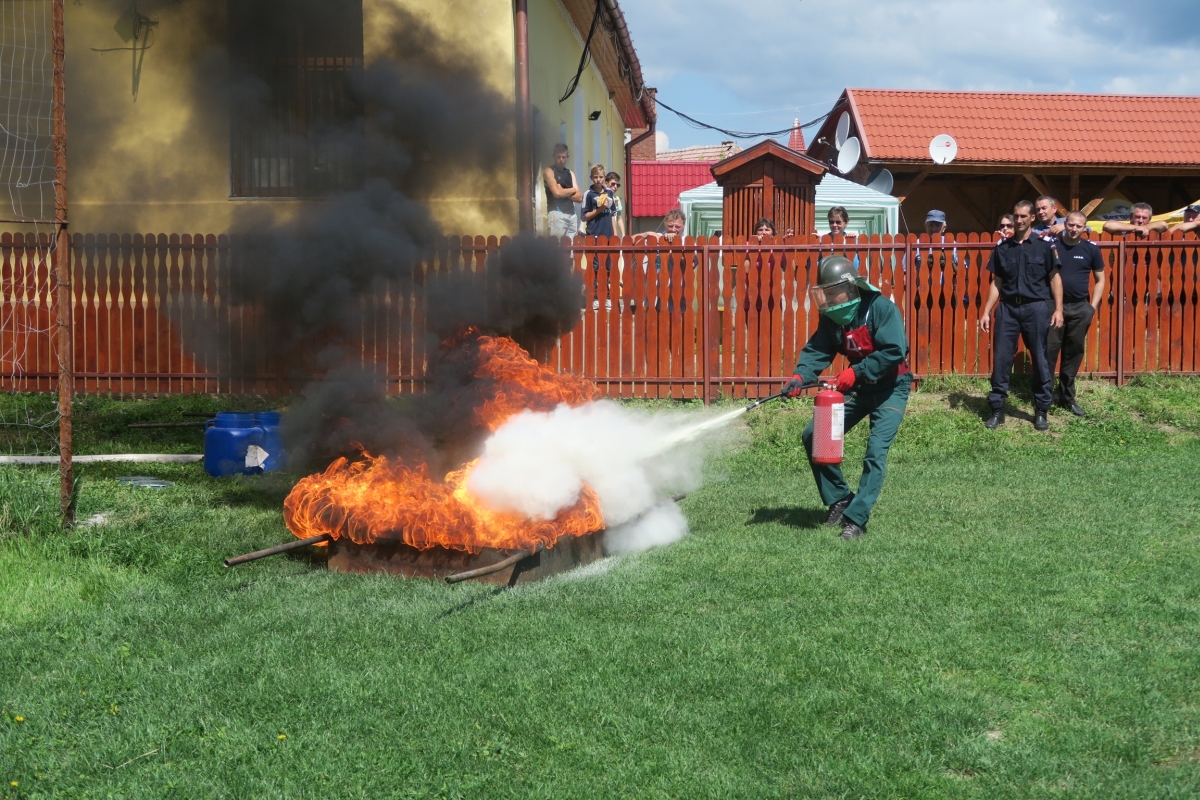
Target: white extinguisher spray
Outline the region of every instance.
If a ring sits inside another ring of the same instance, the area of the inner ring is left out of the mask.
[[[820,464],[836,465],[842,463],[844,448],[844,395],[827,386],[816,395],[813,422],[813,449],[812,462]]]

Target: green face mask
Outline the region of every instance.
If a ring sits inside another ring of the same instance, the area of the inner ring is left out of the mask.
[[[822,313],[838,325],[844,326],[849,324],[854,320],[861,301],[859,298],[850,301],[824,310]]]

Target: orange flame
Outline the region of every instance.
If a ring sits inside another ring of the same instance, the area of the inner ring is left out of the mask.
[[[551,548],[561,536],[581,536],[604,526],[597,495],[586,486],[574,506],[562,510],[553,520],[532,520],[514,513],[494,511],[483,506],[465,487],[475,460],[447,474],[442,482],[431,480],[425,463],[406,464],[399,460],[364,453],[364,460],[355,463],[339,457],[321,474],[310,475],[298,482],[284,502],[284,518],[289,529],[300,539],[326,533],[364,545],[380,538],[398,539],[421,550],[438,546],[475,553],[484,548],[532,550],[539,545]],[[470,332],[450,346],[475,345],[478,349],[474,376],[480,386],[492,385],[492,393],[475,407],[476,422],[493,432],[507,419],[524,410],[549,411],[561,403],[576,406],[600,396],[596,386],[580,376],[556,373],[535,361],[510,338],[482,336]]]

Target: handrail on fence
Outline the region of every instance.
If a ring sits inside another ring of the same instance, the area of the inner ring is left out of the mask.
[[[835,252],[851,258],[901,309],[909,336],[911,367],[919,377],[943,374],[981,376],[990,373],[991,340],[977,329],[988,286],[987,254],[995,245],[990,234],[904,235],[849,238],[808,236],[772,239],[681,237],[674,242],[580,237],[562,242],[584,286],[578,327],[536,356],[555,369],[586,375],[613,396],[696,398],[761,396],[789,375],[797,353],[817,325],[807,294],[819,257]],[[253,309],[231,293],[231,252],[241,241],[235,236],[204,234],[74,234],[71,252],[75,366],[80,391],[124,393],[225,392],[270,393],[300,389],[260,353],[249,371],[235,367],[247,361],[235,350],[254,346],[261,322]],[[1084,373],[1123,382],[1131,375],[1152,372],[1200,374],[1200,241],[1193,234],[1131,239],[1103,234],[1093,238],[1104,254],[1113,282],[1088,336]],[[442,272],[485,270],[488,255],[508,241],[503,237],[464,236],[441,239],[410,279],[387,281],[356,348],[387,375],[392,392],[421,391],[426,360],[422,285]],[[0,372],[8,389],[51,391],[57,370],[50,345],[29,331],[51,331],[54,286],[39,277],[46,237],[0,234]],[[192,347],[187,332],[219,328],[228,335],[225,350]]]

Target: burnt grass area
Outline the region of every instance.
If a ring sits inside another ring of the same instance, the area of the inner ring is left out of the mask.
[[[79,464],[78,526],[67,531],[58,523],[55,469],[0,466],[0,797],[684,797],[1193,798],[1200,781],[1200,544],[1200,380],[1151,378],[1120,388],[1087,382],[1081,396],[1085,420],[1056,409],[1044,435],[1018,414],[1030,401],[1018,390],[1007,425],[994,433],[982,429],[986,385],[971,380],[927,382],[914,394],[891,456],[886,489],[862,540],[848,543],[818,525],[823,513],[799,443],[812,402],[772,403],[744,417],[740,434],[709,464],[707,485],[682,502],[693,532],[681,542],[515,589],[329,573],[315,550],[224,569],[221,559],[289,540],[278,506],[297,475],[211,480],[198,465]],[[185,397],[160,400],[86,399],[77,417],[79,452],[200,452],[200,429],[129,430],[124,425],[229,407],[229,398]],[[175,482],[162,491],[121,486],[115,476],[148,474]],[[865,425],[848,436],[848,477],[865,448]],[[41,402],[9,395],[0,402]]]

